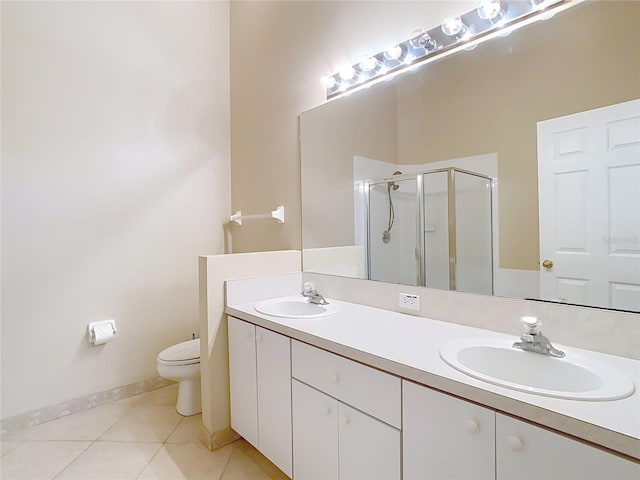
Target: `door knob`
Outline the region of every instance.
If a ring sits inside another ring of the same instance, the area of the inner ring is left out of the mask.
[[[552,264],[554,263],[550,260],[547,259],[542,262],[542,266],[547,269],[548,269],[552,268],[554,264]]]

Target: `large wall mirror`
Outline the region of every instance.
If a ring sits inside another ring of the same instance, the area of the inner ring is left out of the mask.
[[[486,294],[540,299],[640,312],[640,100],[640,2],[600,1],[581,3],[549,18],[394,78],[300,114],[303,212],[303,269],[307,271]]]

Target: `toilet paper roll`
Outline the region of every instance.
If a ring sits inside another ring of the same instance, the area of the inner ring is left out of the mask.
[[[96,325],[93,330],[94,331],[93,340],[94,345],[101,345],[106,343],[110,341],[114,338],[114,332],[111,325],[106,324],[104,325]]]

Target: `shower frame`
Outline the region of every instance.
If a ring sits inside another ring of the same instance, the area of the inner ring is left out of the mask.
[[[364,181],[364,198],[366,215],[365,219],[366,257],[366,271],[367,279],[371,279],[371,235],[370,222],[371,214],[370,189],[372,185],[385,184],[389,182],[400,182],[404,180],[416,180],[416,250],[416,285],[426,287],[426,256],[424,207],[425,203],[424,194],[424,175],[445,172],[447,176],[447,199],[449,270],[449,290],[456,290],[457,239],[456,234],[456,173],[463,173],[488,180],[490,186],[493,190],[494,179],[489,176],[457,167],[447,167],[413,173],[393,175],[392,177]],[[493,226],[489,230],[491,250],[490,251],[491,281],[493,293],[494,276],[493,261],[494,256],[493,247]],[[493,202],[492,195],[489,195],[489,216],[493,220]]]

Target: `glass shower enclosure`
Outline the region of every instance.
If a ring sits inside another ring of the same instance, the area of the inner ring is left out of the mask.
[[[484,175],[456,168],[447,168],[413,174],[398,175],[390,178],[366,181],[367,207],[366,263],[368,279],[476,293],[493,294],[492,213],[492,179]]]

